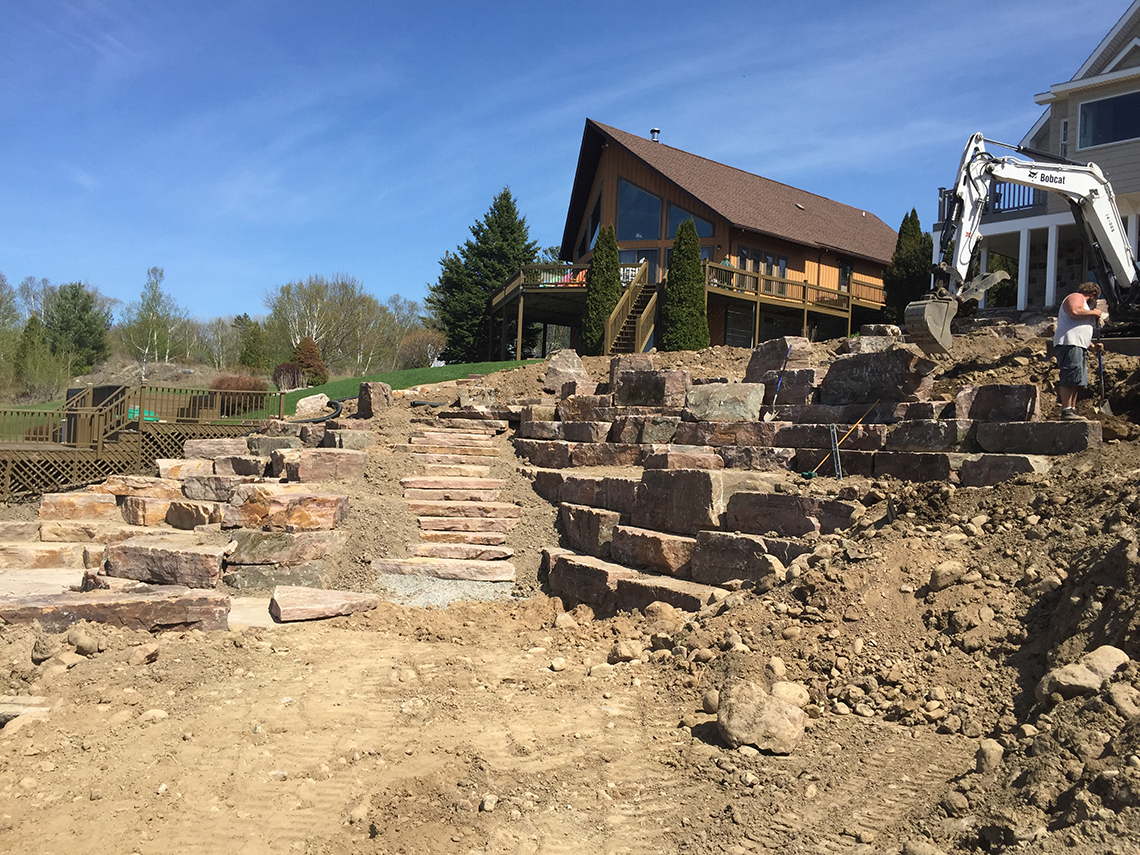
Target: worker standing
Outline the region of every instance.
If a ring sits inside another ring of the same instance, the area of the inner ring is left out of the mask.
[[[1098,353],[1102,347],[1100,342],[1093,343],[1094,324],[1108,319],[1108,310],[1099,300],[1100,288],[1095,282],[1085,282],[1063,300],[1059,311],[1053,344],[1059,370],[1059,383],[1058,394],[1061,407],[1061,418],[1070,420],[1081,419],[1076,410],[1077,397],[1080,388],[1088,385],[1087,352],[1091,349]],[[1095,304],[1095,308],[1090,307],[1090,301]]]

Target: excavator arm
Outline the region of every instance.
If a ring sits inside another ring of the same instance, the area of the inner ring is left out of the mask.
[[[907,306],[904,321],[913,340],[927,353],[948,353],[951,343],[950,326],[960,303],[977,298],[996,283],[1008,278],[1006,272],[987,274],[968,282],[964,279],[981,238],[980,223],[996,181],[1041,189],[1058,194],[1068,199],[1091,256],[1112,315],[1126,317],[1136,315],[1136,303],[1140,295],[1140,273],[1126,236],[1111,186],[1098,165],[1026,160],[1010,156],[996,157],[985,149],[986,140],[980,132],[971,136],[962,157],[940,243],[940,262],[934,267],[933,288],[928,296]],[[1021,153],[1025,149],[1005,145]]]

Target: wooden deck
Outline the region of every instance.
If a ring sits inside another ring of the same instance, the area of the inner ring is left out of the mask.
[[[280,393],[192,390],[167,387],[86,387],[54,410],[0,409],[0,502],[97,483],[114,474],[138,473],[153,466],[156,459],[180,457],[186,439],[234,436],[250,432],[264,420],[283,416],[283,397]]]

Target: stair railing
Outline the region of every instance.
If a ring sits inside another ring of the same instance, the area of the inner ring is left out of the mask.
[[[610,354],[614,343],[631,312],[642,290],[648,282],[648,261],[642,261],[633,280],[630,285],[625,291],[607,320],[605,331],[604,346],[604,354]]]

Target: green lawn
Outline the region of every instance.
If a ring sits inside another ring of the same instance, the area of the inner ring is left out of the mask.
[[[355,397],[362,382],[385,382],[394,390],[409,388],[415,386],[465,378],[473,374],[489,374],[502,370],[542,361],[534,359],[521,362],[510,361],[447,365],[435,368],[410,369],[383,373],[364,377],[334,380],[322,385],[285,393],[285,412],[290,414],[295,412],[297,401],[302,398],[321,393],[332,399]]]

